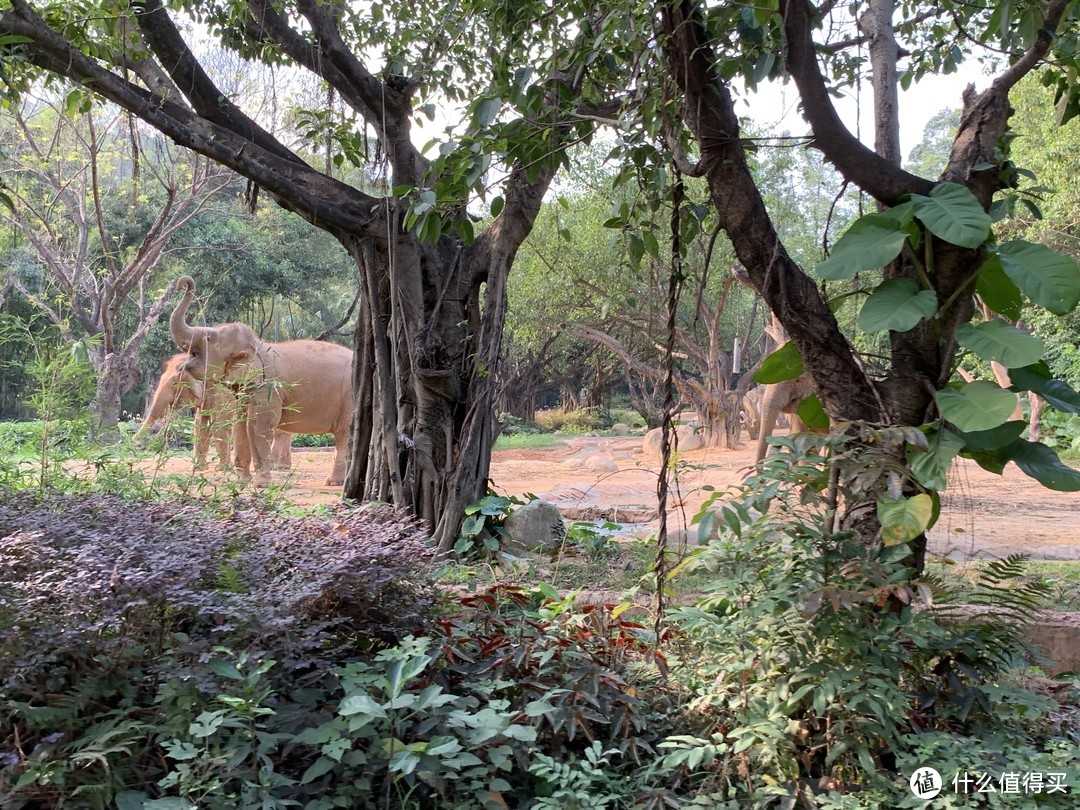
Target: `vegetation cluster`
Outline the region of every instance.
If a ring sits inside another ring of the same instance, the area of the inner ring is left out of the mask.
[[[3,695],[0,794],[9,807],[234,808],[288,807],[491,808],[769,807],[789,801],[822,808],[919,807],[906,782],[912,769],[931,761],[946,775],[1015,767],[1069,774],[1080,739],[1080,702],[1067,684],[1033,677],[1024,629],[1052,591],[1045,579],[1026,577],[1022,558],[987,565],[961,590],[933,573],[911,580],[903,542],[864,548],[833,526],[834,499],[884,485],[888,465],[869,463],[834,490],[836,465],[853,462],[851,437],[819,436],[773,457],[741,492],[723,493],[697,517],[704,543],[680,564],[665,588],[678,605],[659,622],[639,604],[580,605],[533,574],[523,584],[449,589],[422,531],[387,505],[305,511],[226,497],[201,503],[7,489],[0,500],[0,691]],[[567,541],[605,566],[624,559],[578,530]],[[1018,806],[1069,807],[1073,794],[1043,793]],[[964,603],[987,606],[993,617],[975,621],[954,603],[962,592]],[[656,583],[649,559],[637,557],[643,594]]]
[[[1044,681],[1025,638],[1056,587],[1015,556],[981,567],[961,588],[926,563],[927,540],[957,456],[999,473],[1010,463],[1058,492],[1080,492],[1080,475],[1056,454],[1077,450],[1080,274],[1074,176],[1078,141],[1059,126],[1080,115],[1077,3],[927,4],[815,4],[802,0],[760,4],[559,2],[413,4],[0,0],[0,415],[28,421],[0,429],[0,804],[15,809],[78,807],[156,810],[279,808],[923,808],[907,781],[924,764],[946,777],[942,806],[1074,807],[1080,723],[1075,680]],[[199,324],[241,321],[267,340],[315,337],[351,343],[353,418],[341,506],[306,512],[195,476],[169,483],[143,476],[120,428],[173,345],[158,323],[184,273],[211,296],[204,312],[181,311]],[[698,516],[700,546],[683,558],[664,535],[621,558],[599,526],[573,525],[564,539],[597,570],[638,577],[633,589],[654,603],[579,604],[548,582],[546,562],[503,564],[502,529],[514,499],[484,495],[496,433],[607,430],[616,400],[650,429],[692,409],[709,444],[737,443],[756,380],[760,418],[782,384],[803,392],[779,409],[823,432],[785,437],[740,490],[720,494]],[[980,57],[999,75],[935,120],[906,167],[900,154],[897,89]],[[762,131],[737,115],[745,94],[782,75],[799,97],[799,133]],[[952,781],[964,773],[997,778],[1020,769],[1048,776],[1043,790],[966,794]],[[873,81],[873,149],[841,119],[834,99]],[[447,109],[461,114],[423,149],[409,135]],[[441,556],[453,552],[495,581],[487,590]],[[503,572],[516,564],[535,581],[511,585]]]

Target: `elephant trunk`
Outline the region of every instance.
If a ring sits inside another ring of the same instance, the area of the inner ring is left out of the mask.
[[[156,388],[149,410],[133,438],[140,438],[170,411],[189,406],[201,407],[203,396],[203,384],[183,374],[180,369],[185,357],[182,353],[170,358]]]
[[[170,331],[174,340],[181,348],[188,350],[197,336],[202,331],[206,331],[204,327],[194,327],[187,323],[186,317],[191,304],[194,298],[195,286],[194,280],[189,276],[180,276],[177,282],[177,289],[186,289],[181,300],[174,309],[170,317]]]
[[[174,405],[176,394],[175,387],[163,379],[155,392],[150,408],[143,421],[133,438],[138,439],[148,432]]]

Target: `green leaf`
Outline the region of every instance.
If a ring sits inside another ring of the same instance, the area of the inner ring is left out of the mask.
[[[320,756],[305,772],[300,780],[300,784],[307,784],[333,770],[336,765],[335,761],[331,758],[326,756]]]
[[[235,666],[231,663],[222,659],[212,659],[209,665],[210,670],[217,675],[231,680],[235,680],[239,681],[244,679],[244,677]]]
[[[535,700],[528,703],[524,709],[524,714],[529,717],[537,717],[555,711],[555,706],[543,700]]]
[[[127,790],[117,793],[114,799],[116,810],[143,810],[146,802],[150,801],[150,797],[145,793],[141,791],[136,791]]]
[[[482,514],[475,514],[465,518],[461,524],[460,533],[461,537],[469,538],[474,537],[483,529],[486,522],[486,517]]]
[[[965,432],[957,430],[957,434],[963,442],[963,450],[973,452],[991,452],[999,450],[1009,445],[1019,437],[1027,426],[1027,422],[1020,420],[1006,422],[989,430]]]
[[[755,381],[764,384],[776,383],[795,378],[802,374],[805,370],[798,350],[792,342],[788,342],[766,357],[753,377]]]
[[[1023,472],[1051,490],[1065,492],[1080,492],[1080,471],[1065,465],[1051,448],[1043,444],[1020,439],[1012,448],[1012,459]]]
[[[345,716],[360,714],[384,719],[387,715],[382,706],[366,693],[361,692],[348,695],[339,703],[338,714]]]
[[[503,209],[505,202],[504,198],[501,196],[497,196],[491,201],[490,212],[492,217],[497,217]]]
[[[890,546],[911,541],[924,532],[927,528],[933,515],[933,500],[928,494],[920,493],[910,498],[890,499],[886,498],[877,503],[877,515],[882,527],[882,537],[885,545]]]
[[[389,772],[398,771],[404,775],[411,774],[421,762],[421,758],[415,752],[406,750],[395,753],[391,758],[388,767]]]
[[[1069,413],[1080,413],[1080,395],[1064,381],[1053,379],[1050,371],[1045,362],[1010,370],[1010,379],[1013,389],[1032,391],[1040,395],[1056,410]]]
[[[1043,357],[1045,346],[1039,338],[998,318],[995,318],[977,325],[963,324],[956,329],[955,334],[958,344],[972,351],[982,359],[988,361],[995,360],[1008,368],[1028,366],[1035,363]]]
[[[936,393],[937,404],[944,418],[963,431],[981,431],[996,427],[1004,423],[1013,412],[1016,405],[1016,395],[989,381],[976,381],[967,384],[958,389],[947,388]]]
[[[980,268],[975,289],[980,298],[991,310],[1015,321],[1020,318],[1023,304],[1022,296],[1019,289],[1006,274],[999,257],[993,254]]]
[[[502,99],[497,97],[483,99],[478,103],[474,117],[474,121],[477,128],[486,128],[496,119],[503,105]]]
[[[455,754],[461,751],[462,747],[460,742],[454,737],[444,735],[444,736],[433,738],[428,744],[424,752],[430,756],[442,756],[446,754]]]
[[[858,325],[863,331],[871,333],[889,330],[904,332],[914,328],[918,323],[934,314],[937,309],[937,295],[931,290],[920,290],[914,282],[906,279],[892,279],[883,282],[873,291],[863,305],[858,318]]]
[[[816,394],[811,394],[797,406],[796,413],[806,426],[807,430],[827,430],[830,424],[829,417],[823,409]]]
[[[873,213],[864,216],[855,221],[835,244],[829,258],[817,266],[815,271],[819,278],[826,280],[844,280],[852,278],[856,273],[879,268],[892,261],[901,251],[908,234],[901,222],[890,216],[878,213]]]
[[[998,246],[996,251],[1006,274],[1027,297],[1040,306],[1055,314],[1062,315],[1072,311],[1080,300],[1080,270],[1074,260],[1046,247],[1021,240],[1014,240]]]
[[[658,241],[655,235],[650,231],[647,230],[642,232],[642,237],[646,252],[653,258],[658,258],[660,249]]]
[[[932,234],[949,243],[973,249],[983,244],[990,235],[991,218],[968,188],[955,183],[942,183],[934,187],[929,196],[913,195],[912,200],[915,207],[915,215]]]
[[[947,475],[953,460],[964,447],[964,439],[949,430],[939,430],[929,440],[929,448],[923,452],[912,445],[907,446],[906,455],[913,477],[923,487],[936,491],[946,490],[947,484]]]

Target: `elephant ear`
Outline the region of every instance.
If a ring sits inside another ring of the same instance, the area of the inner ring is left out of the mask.
[[[226,370],[230,370],[238,366],[249,364],[256,356],[255,347],[251,347],[229,354],[225,362]]]

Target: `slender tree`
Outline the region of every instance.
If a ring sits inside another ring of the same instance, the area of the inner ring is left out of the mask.
[[[147,149],[127,118],[110,109],[63,110],[56,100],[26,98],[7,118],[4,133],[6,159],[0,175],[14,200],[11,208],[0,208],[0,218],[19,232],[36,256],[42,275],[33,282],[12,271],[6,281],[50,319],[66,342],[74,343],[88,338],[88,354],[97,378],[91,424],[96,434],[110,434],[117,426],[121,398],[137,381],[137,358],[140,347],[168,304],[168,292],[151,295],[146,286],[147,278],[169,249],[174,234],[196,217],[225,186],[232,174],[204,158],[189,159],[158,143],[159,149]],[[65,97],[69,109],[89,100],[76,90]],[[132,216],[138,199],[151,216]],[[143,187],[139,188],[140,165]]]

